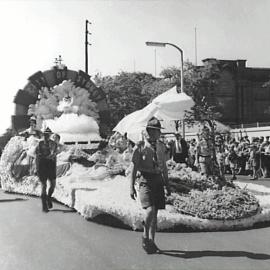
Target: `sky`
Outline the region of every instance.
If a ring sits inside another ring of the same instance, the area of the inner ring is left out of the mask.
[[[195,26],[197,33],[197,63],[201,65],[201,60],[207,58],[228,59],[232,60],[241,59],[247,59],[247,66],[254,67],[270,67],[270,58],[267,53],[270,46],[270,35],[268,35],[270,0],[166,0],[162,1],[148,0],[143,1],[129,0],[100,1],[72,0],[22,0],[18,1],[8,0],[0,0],[0,76],[1,80],[0,117],[0,135],[11,125],[11,117],[14,113],[14,97],[19,89],[23,89],[27,82],[27,78],[37,71],[44,71],[50,69],[54,64],[54,59],[60,55],[69,69],[74,70],[84,70],[84,42],[85,20],[88,19],[92,24],[88,26],[90,31],[89,42],[93,45],[89,46],[89,74],[93,76],[98,72],[104,75],[115,75],[121,71],[136,72],[146,72],[158,75],[163,67],[174,66],[180,66],[180,54],[174,47],[157,48],[145,46],[145,41],[151,41],[170,42],[180,47],[183,51],[185,59],[195,63]]]

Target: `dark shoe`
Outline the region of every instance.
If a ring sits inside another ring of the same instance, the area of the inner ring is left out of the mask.
[[[150,239],[149,242],[149,246],[150,244],[151,249],[153,252],[154,253],[158,253],[160,250],[157,246],[154,241]]]
[[[42,211],[46,213],[48,212],[47,201],[47,196],[46,195],[42,195],[41,197],[42,205]]]
[[[47,213],[49,212],[48,208],[44,207],[42,208],[42,212]]]
[[[256,177],[254,178],[250,178],[250,180],[258,180],[258,178]]]
[[[149,239],[142,237],[142,247],[146,252],[147,253],[148,253],[149,245]]]
[[[48,208],[49,209],[53,208],[52,199],[51,198],[47,198],[47,202]]]
[[[231,180],[237,180],[237,178],[236,177],[232,177]]]
[[[145,251],[147,254],[153,254],[157,251],[154,250],[152,245],[151,244],[149,239],[142,237],[142,247]]]

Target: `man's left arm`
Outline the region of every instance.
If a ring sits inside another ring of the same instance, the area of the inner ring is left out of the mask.
[[[50,146],[51,149],[50,158],[54,160],[56,160],[57,152],[57,148],[58,148],[56,143],[53,141],[51,141],[51,148]]]

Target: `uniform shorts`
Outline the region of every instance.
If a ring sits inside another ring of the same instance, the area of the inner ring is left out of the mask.
[[[48,180],[46,179],[52,180],[56,179],[56,163],[54,160],[42,159],[39,161],[38,170],[38,175],[41,181],[43,181]]]
[[[139,180],[139,195],[142,207],[142,208],[146,209],[151,206],[155,206],[157,210],[158,209],[165,209],[165,198],[163,182],[162,175],[160,174],[146,173],[142,173],[142,174]]]

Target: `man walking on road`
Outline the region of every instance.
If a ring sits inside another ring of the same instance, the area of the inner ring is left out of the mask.
[[[133,166],[131,174],[130,196],[134,200],[137,194],[134,186],[137,176],[137,172],[139,172],[140,176],[138,180],[139,184],[139,195],[142,207],[145,209],[145,219],[143,223],[144,228],[142,240],[142,248],[149,254],[158,252],[159,250],[155,243],[155,236],[157,225],[157,217],[159,209],[165,209],[165,202],[164,185],[168,196],[170,193],[168,182],[168,175],[165,158],[166,146],[159,140],[161,132],[160,133],[161,126],[160,122],[155,118],[151,118],[148,123],[146,129],[149,137],[134,150],[132,158]]]
[[[53,207],[51,197],[54,191],[56,183],[56,166],[57,144],[49,138],[52,133],[50,129],[46,128],[44,132],[44,140],[40,141],[36,149],[37,172],[41,183],[42,189],[41,193],[42,207],[42,212],[48,212],[48,208],[49,209]],[[50,187],[47,195],[47,180],[51,181],[50,182]]]

